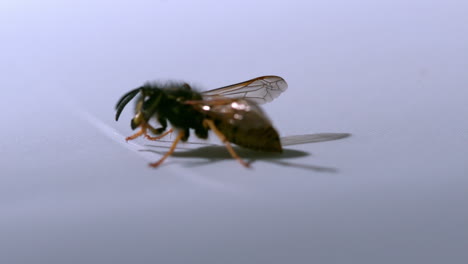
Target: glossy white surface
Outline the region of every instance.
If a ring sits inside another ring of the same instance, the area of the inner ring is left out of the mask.
[[[0,82],[3,100],[0,106],[1,131],[0,204],[0,263],[466,263],[468,259],[468,122],[468,52],[467,3],[462,1],[334,1],[79,1],[7,1],[0,3]],[[282,158],[239,150],[239,154],[255,161],[249,171],[230,159],[223,148],[209,145],[185,144],[158,170],[148,168],[147,163],[158,159],[170,143],[125,142],[124,137],[130,134],[130,111],[125,111],[118,123],[114,122],[114,105],[122,94],[148,80],[182,79],[207,90],[268,74],[281,75],[289,84],[288,90],[264,108],[283,136],[324,133],[351,133],[352,137],[331,141],[287,146]]]

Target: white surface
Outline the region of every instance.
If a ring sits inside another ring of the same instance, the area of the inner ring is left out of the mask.
[[[468,162],[468,103],[468,25],[466,17],[467,3],[462,1],[253,1],[12,1],[0,3],[1,58],[0,63],[2,98],[1,110],[0,245],[0,263],[466,263],[468,259]],[[160,157],[157,153],[139,150],[166,151],[168,143],[125,142],[124,137],[130,134],[130,110],[125,112],[118,123],[113,122],[113,106],[122,94],[149,79],[183,79],[208,90],[265,74],[278,74],[288,81],[289,89],[265,109],[283,136],[328,132],[353,134],[346,139],[285,147],[288,154],[281,158],[241,151],[241,155],[254,159],[253,169],[247,170],[227,156],[223,149],[186,144],[158,170],[148,168],[147,163]]]

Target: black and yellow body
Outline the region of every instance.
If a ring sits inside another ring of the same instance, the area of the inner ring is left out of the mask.
[[[180,140],[186,142],[192,129],[196,136],[203,139],[208,138],[208,131],[212,130],[225,144],[232,156],[237,159],[244,165],[249,166],[240,159],[229,144],[230,142],[246,148],[254,150],[281,153],[282,149],[278,133],[256,102],[246,97],[231,98],[223,96],[223,94],[217,95],[210,94],[209,96],[191,89],[187,83],[170,83],[164,84],[148,83],[125,94],[116,105],[116,119],[117,121],[123,109],[138,94],[135,110],[135,115],[131,122],[132,129],[141,128],[139,132],[126,139],[130,140],[142,135],[149,139],[156,140],[175,130],[178,134],[170,151],[159,161],[151,165],[157,166],[174,151],[176,145]],[[153,118],[162,126],[158,128],[152,127],[149,122]],[[154,137],[148,135],[148,130],[153,134],[162,136]],[[166,132],[169,122],[172,128]]]
[[[208,135],[207,129],[203,126],[204,114],[194,109],[193,105],[184,104],[185,101],[194,100],[202,100],[200,93],[194,91],[186,84],[175,84],[161,85],[148,83],[136,90],[140,92],[140,97],[137,102],[136,109],[136,115],[131,121],[132,130],[144,123],[148,123],[151,118],[155,118],[162,127],[157,129],[158,132],[164,132],[167,127],[167,120],[175,129],[184,131],[184,136],[181,141],[186,141],[189,137],[191,129],[195,130],[196,135],[201,138],[206,139]]]

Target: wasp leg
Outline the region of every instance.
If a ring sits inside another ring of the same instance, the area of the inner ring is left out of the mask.
[[[242,165],[246,167],[250,167],[250,165],[240,158],[234,150],[231,145],[227,140],[225,136],[217,129],[213,121],[208,119],[203,120],[203,124],[211,129],[225,145],[228,151],[233,158],[237,160]]]
[[[150,136],[146,134],[145,137],[146,138],[149,140],[151,140],[155,141],[160,139],[173,132],[175,130],[171,128],[171,129],[158,136],[154,137]]]
[[[135,139],[141,136],[142,135],[146,135],[147,133],[147,128],[148,128],[146,123],[144,123],[140,125],[141,129],[136,133],[130,136],[126,137],[125,141],[126,139],[127,143],[130,139],[131,140]]]
[[[159,117],[158,120],[162,127],[158,128],[157,129],[148,124],[148,127],[151,131],[153,133],[160,136],[153,137],[147,134],[145,134],[145,137],[150,140],[154,140],[152,141],[158,140],[173,132],[173,129],[167,130],[169,131],[163,132],[166,130],[167,126],[167,121],[165,118]],[[159,134],[164,133],[161,135]]]
[[[152,167],[157,167],[169,156],[173,153],[178,143],[185,135],[186,134],[182,131],[180,131],[177,136],[169,150],[159,161],[152,163],[148,164]]]

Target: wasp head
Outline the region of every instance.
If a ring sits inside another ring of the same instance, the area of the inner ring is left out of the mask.
[[[123,95],[116,105],[116,114],[115,118],[117,122],[121,113],[125,107],[136,95],[141,94],[136,103],[135,114],[134,118],[131,121],[131,128],[134,129],[138,127],[142,124],[147,122],[153,116],[156,111],[162,96],[160,89],[152,87],[148,84],[143,86],[135,89]]]

